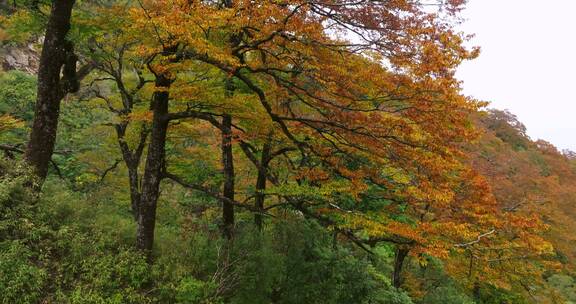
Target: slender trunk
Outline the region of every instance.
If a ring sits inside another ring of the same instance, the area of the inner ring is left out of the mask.
[[[119,146],[122,153],[122,157],[128,170],[128,177],[130,193],[131,209],[135,221],[138,221],[139,208],[141,196],[140,190],[138,168],[140,164],[143,150],[147,136],[147,132],[143,131],[140,136],[140,143],[133,153],[125,139],[126,131],[129,123],[125,122],[115,126]]]
[[[131,206],[131,211],[135,220],[138,221],[139,209],[140,202],[141,198],[141,194],[139,190],[138,166],[132,166],[128,167],[129,179],[130,194]]]
[[[164,75],[157,75],[155,85],[159,90],[154,93],[152,106],[153,118],[151,134],[144,174],[142,181],[142,190],[139,209],[137,233],[137,248],[145,252],[150,259],[153,245],[157,203],[159,195],[159,191],[160,183],[162,178],[165,159],[165,148],[168,125],[168,118],[167,120],[169,95],[167,88],[171,86],[171,80]]]
[[[235,189],[234,188],[234,170],[232,144],[232,120],[231,116],[226,114],[223,118],[222,123],[222,160],[224,179],[223,196],[232,201],[234,200]],[[223,201],[222,204],[223,227],[222,228],[224,237],[230,240],[233,236],[234,224],[234,205],[227,201]]]
[[[399,288],[403,284],[402,270],[405,259],[410,250],[408,249],[410,248],[401,247],[399,246],[396,250],[394,264],[394,269],[392,275],[392,283],[394,287]]]
[[[75,73],[77,59],[73,52],[72,44],[65,39],[70,27],[70,21],[74,0],[53,0],[51,12],[46,28],[45,38],[39,64],[37,97],[33,124],[25,154],[25,160],[32,168],[39,179],[40,187],[46,177],[55,145],[61,100],[67,93],[77,91],[78,85]],[[61,71],[64,75],[61,79]]]
[[[261,232],[263,228],[263,218],[265,197],[265,193],[267,180],[267,175],[268,167],[270,160],[271,144],[271,140],[269,137],[264,144],[261,157],[260,164],[258,168],[258,172],[256,184],[255,205],[258,212],[255,215],[255,224]]]
[[[228,114],[224,114],[222,121],[222,160],[224,179],[223,196],[233,201],[235,189],[234,182],[235,173],[234,172],[232,142],[232,117]],[[234,212],[234,206],[230,202],[224,201],[222,203],[222,209],[223,223],[222,230],[223,236],[229,240],[233,238],[235,217]],[[230,98],[234,95],[235,87],[232,78],[228,77],[225,82],[225,97]],[[236,34],[232,34],[229,41],[232,47],[238,46],[237,36]],[[222,5],[226,8],[233,8],[233,0],[223,0]]]

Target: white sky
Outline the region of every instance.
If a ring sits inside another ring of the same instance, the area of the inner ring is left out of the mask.
[[[567,148],[576,151],[576,53],[576,0],[469,0],[464,16],[467,20],[462,27],[466,33],[476,33],[472,43],[482,48],[480,58],[463,64],[457,75],[464,83],[464,93],[486,101],[490,101],[493,108],[508,109],[518,117],[527,127],[529,136],[533,139],[544,139],[554,144],[560,149]]]

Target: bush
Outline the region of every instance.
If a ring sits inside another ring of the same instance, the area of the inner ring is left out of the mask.
[[[33,263],[33,253],[25,246],[17,241],[5,241],[0,244],[0,291],[1,299],[0,303],[37,303],[43,294],[43,290],[47,282],[47,272]]]
[[[436,288],[430,292],[428,292],[422,301],[422,303],[431,304],[474,304],[474,301],[468,296],[453,286],[449,285],[447,286],[443,286]]]
[[[215,296],[216,291],[215,290],[217,286],[212,282],[204,282],[191,277],[186,278],[182,279],[180,283],[176,289],[176,302],[180,304],[214,304],[221,303],[217,296]]]
[[[405,292],[395,289],[391,288],[382,290],[375,294],[374,298],[368,303],[381,304],[413,304],[411,299]]]

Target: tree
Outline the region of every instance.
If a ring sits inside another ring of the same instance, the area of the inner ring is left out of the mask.
[[[137,240],[136,247],[150,255],[153,245],[157,203],[159,195],[159,189],[163,171],[165,164],[165,151],[166,137],[169,121],[168,117],[169,89],[173,81],[171,74],[161,71],[156,71],[152,67],[151,70],[155,77],[155,90],[153,97],[151,108],[153,114],[150,138],[144,174],[142,181],[142,193],[139,207],[138,220]],[[164,50],[162,55],[167,57],[174,54],[174,48],[169,47]]]
[[[161,3],[144,2],[141,8],[133,8],[134,32],[146,33],[146,49],[142,47],[143,55],[161,54],[166,46],[174,47],[170,69],[180,69],[190,62],[210,66],[236,79],[252,92],[274,127],[300,151],[300,173],[295,174],[301,182],[308,178],[303,172],[318,172],[329,170],[359,186],[368,178],[387,183],[374,168],[380,166],[407,166],[406,162],[389,163],[391,160],[419,155],[431,162],[432,158],[444,159],[445,165],[455,150],[455,146],[445,150],[450,141],[456,142],[458,136],[467,136],[465,129],[437,129],[442,121],[431,124],[427,113],[444,110],[455,114],[435,117],[449,117],[454,125],[463,126],[466,116],[460,110],[469,111],[477,106],[459,96],[457,84],[452,78],[452,69],[461,61],[476,55],[461,48],[462,37],[451,32],[446,24],[432,15],[421,15],[423,7],[420,3],[388,4],[366,1],[359,5],[344,2],[335,7],[321,3],[292,3],[295,5],[261,4],[239,1],[224,9],[213,4],[166,1]],[[332,38],[324,32],[321,19],[330,20],[336,28],[349,30],[365,38],[360,45]],[[379,64],[379,60],[387,60],[406,71],[404,75],[388,72]],[[384,28],[376,22],[383,14],[398,24],[393,28]],[[342,159],[363,159],[356,170],[346,169]],[[365,49],[373,51],[368,59],[355,54]],[[271,14],[281,16],[282,22],[271,22],[267,17]],[[419,154],[419,150],[427,144],[433,153]],[[424,52],[426,59],[410,54],[417,49]],[[409,32],[414,34],[406,40],[398,38]],[[353,82],[349,75],[369,81]],[[236,46],[221,42],[237,39]],[[410,121],[420,122],[419,129],[412,127]],[[412,173],[416,167],[398,169]],[[443,35],[442,43],[437,45],[437,35]],[[436,167],[436,173],[447,168]],[[369,79],[374,75],[382,75],[376,79]],[[179,24],[178,30],[169,25]]]
[[[38,88],[33,125],[27,146],[25,156],[26,161],[33,169],[38,178],[39,187],[47,175],[50,162],[55,146],[61,100],[69,93],[76,92],[79,88],[79,81],[90,71],[90,66],[86,66],[78,71],[76,66],[78,59],[74,52],[73,44],[65,38],[70,29],[71,15],[75,0],[54,0],[51,6],[51,12],[47,24],[38,72]]]
[[[12,83],[25,82],[16,77],[0,88],[6,104],[0,105],[0,128],[5,159],[1,161],[0,232],[6,236],[6,246],[0,246],[0,270],[10,274],[0,284],[21,286],[8,296],[15,299],[20,290],[43,302],[95,302],[111,297],[123,302],[221,301],[236,302],[412,303],[402,287],[418,302],[471,302],[469,295],[483,301],[520,301],[513,293],[538,299],[533,286],[552,281],[557,259],[570,268],[570,228],[560,228],[559,222],[571,222],[575,176],[573,162],[545,141],[531,142],[524,127],[509,111],[478,112],[485,104],[462,96],[454,71],[461,62],[476,57],[476,50],[464,48],[466,36],[454,30],[463,1],[289,1],[285,2],[160,0],[156,1],[87,1],[88,11],[74,10],[83,19],[63,38],[71,61],[64,61],[58,69],[58,86],[66,86],[66,71],[77,60],[68,40],[75,40],[75,52],[93,62],[89,85],[62,110],[57,147],[66,149],[53,157],[62,166],[62,182],[45,184],[47,194],[35,204],[17,204],[28,201],[15,181],[25,178],[11,162],[24,150],[9,139],[23,141],[22,128],[28,126],[30,116],[20,103],[32,93],[12,94]],[[36,0],[29,9],[46,8]],[[66,89],[54,101],[64,100]]]
[[[104,102],[106,108],[115,115],[116,120],[112,125],[115,131],[118,145],[125,165],[128,170],[128,177],[130,193],[131,208],[134,218],[138,219],[140,200],[141,196],[139,168],[141,164],[149,133],[149,122],[144,119],[138,122],[134,122],[136,116],[142,113],[143,98],[142,93],[146,84],[152,82],[146,79],[143,70],[147,60],[138,62],[134,56],[130,56],[131,48],[135,43],[126,39],[120,33],[117,40],[120,44],[116,45],[105,41],[110,36],[106,34],[102,37],[93,37],[90,53],[85,55],[91,56],[96,70],[108,77],[96,78],[91,82],[91,89],[95,97]],[[113,97],[103,92],[99,85],[101,82],[105,85],[111,81],[116,88],[120,97],[120,102],[115,102]],[[132,132],[138,133],[136,142],[131,144],[129,139]],[[128,77],[126,69],[127,64],[135,78]],[[96,24],[102,26],[99,19]],[[111,27],[119,27],[118,23]],[[102,33],[108,32],[101,29]],[[116,162],[111,169],[118,164]],[[131,132],[132,129],[139,129]]]

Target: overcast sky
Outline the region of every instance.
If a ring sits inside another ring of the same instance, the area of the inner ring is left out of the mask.
[[[463,64],[458,73],[458,77],[464,81],[464,93],[486,101],[491,101],[491,107],[511,110],[527,127],[529,136],[533,139],[545,139],[561,149],[566,148],[576,151],[576,0],[469,0],[467,10],[463,13],[467,20],[463,26],[464,31],[477,34],[473,39],[473,44],[481,46],[482,50],[480,58]]]

